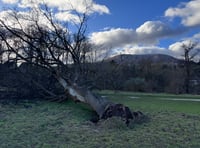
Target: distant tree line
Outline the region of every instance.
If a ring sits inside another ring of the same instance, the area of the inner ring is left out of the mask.
[[[77,81],[77,85],[90,87],[88,88],[91,89],[106,90],[104,89],[114,90],[118,91],[119,90],[141,92],[170,93],[179,94],[188,93],[185,83],[185,78],[187,74],[185,70],[184,61],[182,61],[178,64],[154,63],[149,60],[145,60],[139,64],[121,64],[114,61],[109,61],[93,63],[89,63],[85,64],[86,69],[85,70],[84,76]],[[51,93],[59,95],[63,94],[63,92],[56,80],[47,70],[33,66],[31,67],[24,63],[19,67],[15,66],[15,63],[11,63],[7,62],[9,63],[0,64],[0,78],[1,86],[19,89],[18,94],[22,97],[32,96],[39,97],[48,97],[48,93],[52,92]],[[189,93],[196,94],[200,94],[200,63],[196,63],[192,62],[190,66]],[[71,72],[75,68],[72,64],[69,69]],[[73,79],[75,79],[75,75]],[[44,87],[44,89],[40,88]]]
[[[93,73],[97,73],[96,78],[98,78],[98,81],[95,81],[95,86],[101,89],[107,89],[118,90],[142,92],[158,92],[171,93],[180,94],[187,93],[200,94],[200,63],[195,63],[190,60],[190,74],[188,78],[187,70],[185,70],[185,62],[180,60],[179,64],[154,63],[149,60],[144,60],[139,64],[118,64],[117,62],[113,61],[106,63],[93,64],[100,69]],[[94,78],[94,75],[88,77]],[[187,83],[185,82],[187,79]]]

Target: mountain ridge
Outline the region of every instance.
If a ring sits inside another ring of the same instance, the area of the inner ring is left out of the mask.
[[[120,54],[122,55],[117,55],[109,58],[104,61],[108,62],[112,62],[128,64],[134,63],[135,64],[140,64],[142,62],[150,62],[156,64],[156,63],[169,64],[177,64],[185,62],[183,61],[185,60],[178,59],[169,55],[161,54]]]

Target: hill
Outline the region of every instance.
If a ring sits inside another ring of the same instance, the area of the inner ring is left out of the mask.
[[[151,54],[139,55],[123,54],[122,55],[118,55],[107,59],[106,61],[109,62],[114,62],[124,64],[140,64],[144,62],[150,62],[156,64],[158,63],[163,64],[179,64],[183,62],[183,60],[177,59],[171,56],[162,54]]]

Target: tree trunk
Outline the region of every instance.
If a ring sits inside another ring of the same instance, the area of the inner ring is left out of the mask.
[[[74,101],[79,101],[90,105],[99,116],[101,118],[104,112],[105,107],[111,104],[112,103],[105,99],[104,98],[98,97],[95,95],[90,91],[83,88],[78,87],[76,84],[72,84],[66,81],[66,80],[59,76],[59,78],[57,75],[57,78],[59,82],[63,87],[66,92],[71,96]]]
[[[104,98],[97,96],[90,91],[90,90],[79,87],[75,84],[71,84],[71,83],[66,81],[65,79],[58,75],[56,75],[56,77],[59,82],[63,87],[66,92],[71,96],[74,101],[79,101],[87,104],[92,107],[92,108],[98,115],[100,120],[101,119],[105,119],[115,116],[121,117],[126,120],[126,124],[130,123],[129,122],[129,120],[137,118],[144,114],[140,113],[142,112],[136,112],[132,113],[130,109],[127,107],[121,104],[116,104],[111,102]]]
[[[190,92],[190,61],[187,61],[187,63],[185,63],[186,72],[185,85],[185,91],[188,95]]]

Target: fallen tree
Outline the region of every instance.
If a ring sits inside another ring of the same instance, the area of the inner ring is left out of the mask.
[[[66,93],[70,95],[74,101],[78,101],[89,104],[98,115],[99,117],[99,119],[105,119],[115,116],[121,117],[125,119],[127,125],[129,122],[129,120],[131,120],[139,118],[144,115],[140,112],[134,112],[132,113],[130,109],[128,107],[121,104],[116,104],[107,100],[107,99],[101,97],[96,95],[89,90],[84,88],[79,87],[75,84],[71,84],[61,77],[57,75],[56,76],[57,78],[60,83],[63,87],[65,89]]]
[[[116,104],[96,95],[85,86],[79,86],[79,80],[84,78],[85,73],[87,73],[87,69],[85,65],[88,61],[91,52],[91,46],[86,37],[85,34],[87,26],[87,12],[81,13],[76,12],[79,21],[74,23],[77,31],[70,31],[67,24],[54,19],[54,15],[45,4],[43,7],[36,7],[31,7],[31,9],[25,12],[21,13],[15,10],[9,11],[6,18],[0,18],[0,36],[4,52],[7,56],[7,61],[13,61],[19,64],[24,62],[36,66],[41,67],[52,73],[59,83],[64,89],[66,95],[70,96],[73,100],[88,104],[97,114],[100,119],[106,119],[115,116],[122,117],[126,122],[128,124],[130,120],[138,118],[142,116],[141,112],[132,112],[128,107],[121,104]],[[73,64],[73,70],[68,67]],[[41,89],[46,89],[36,83]],[[46,91],[51,95],[51,93],[47,90]],[[52,97],[55,97],[54,93]],[[9,18],[9,23],[7,18]]]

